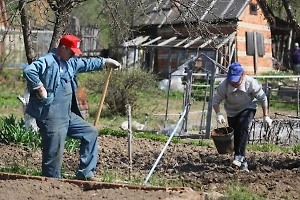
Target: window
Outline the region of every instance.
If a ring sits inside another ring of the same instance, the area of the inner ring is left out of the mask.
[[[265,55],[264,40],[264,35],[260,33],[254,32],[246,32],[246,54],[248,55],[252,55],[252,57],[255,53],[255,47],[257,50],[257,55],[261,57]],[[254,42],[256,38],[256,45]]]
[[[258,9],[257,4],[253,3],[250,3],[250,14],[253,15],[257,15],[257,11]]]

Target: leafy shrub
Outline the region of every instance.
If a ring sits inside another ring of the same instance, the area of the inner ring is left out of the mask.
[[[281,85],[287,85],[285,86],[292,84],[290,83],[294,83],[291,78],[272,78],[272,76],[289,76],[293,75],[293,73],[289,71],[279,71],[281,72],[275,71],[270,71],[262,74],[262,76],[269,76],[269,78],[261,78],[257,78],[258,81],[263,84],[267,81],[265,80],[267,79],[269,87],[270,86],[272,86],[272,88],[277,88]]]
[[[124,69],[121,71],[114,71],[110,78],[107,93],[105,98],[105,102],[109,109],[111,114],[119,114],[126,117],[127,111],[125,106],[130,103],[132,110],[132,114],[134,111],[138,97],[141,92],[146,93],[151,93],[157,84],[155,75],[149,72],[147,72],[138,68],[133,69],[129,68],[130,69]],[[86,88],[93,93],[99,93],[99,91],[103,91],[103,89],[106,79],[107,73],[101,73],[90,77],[90,79],[84,83],[83,83]]]

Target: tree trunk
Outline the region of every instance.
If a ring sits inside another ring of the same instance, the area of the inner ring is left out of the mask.
[[[49,49],[49,51],[53,48],[57,46],[59,41],[59,40],[63,34],[65,34],[69,24],[70,18],[68,13],[59,13],[56,17],[55,25],[53,30],[53,34]]]
[[[270,24],[273,24],[275,20],[273,16],[270,12],[268,8],[268,4],[267,4],[266,0],[258,0],[259,3],[261,8],[262,8],[263,11],[265,16]]]
[[[28,18],[26,7],[26,0],[20,0],[19,2],[19,6],[18,8],[21,14],[21,19],[23,35],[24,39],[25,51],[28,64],[32,63],[36,58],[36,56],[35,52],[33,48],[33,43],[32,36],[30,33],[31,28],[29,23]]]
[[[297,22],[295,12],[294,14],[294,10],[293,10],[289,0],[282,0],[284,6],[289,20],[291,20],[292,25],[297,35],[300,36],[300,24]]]

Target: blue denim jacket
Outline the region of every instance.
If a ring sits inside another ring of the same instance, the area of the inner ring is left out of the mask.
[[[33,62],[24,69],[23,74],[27,81],[27,86],[30,93],[30,97],[29,102],[27,106],[26,113],[38,120],[43,121],[47,115],[49,111],[50,106],[54,99],[60,83],[60,62],[62,62],[56,54],[56,50],[54,47],[51,52],[42,56],[38,59]],[[78,105],[78,101],[76,96],[77,88],[77,81],[76,74],[86,72],[103,69],[104,65],[103,58],[99,57],[100,58],[81,59],[83,58],[71,58],[66,62],[67,70],[71,78],[71,83],[73,92],[72,107],[72,111],[78,115],[81,116]],[[47,98],[42,100],[36,97],[36,89],[41,88],[39,87],[44,86],[47,91]]]

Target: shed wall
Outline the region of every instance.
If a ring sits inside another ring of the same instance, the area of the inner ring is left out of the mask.
[[[272,56],[271,31],[268,23],[263,13],[258,4],[257,5],[258,7],[256,15],[250,14],[250,6],[248,5],[241,15],[240,20],[237,24],[237,61],[241,63],[245,70],[247,74],[251,74],[251,75],[255,74],[254,63],[254,57],[246,54],[246,32],[255,32],[263,34],[264,38],[265,55],[261,57],[258,56],[257,59],[256,74],[259,75],[265,72],[272,70]],[[252,3],[257,3],[257,0],[252,0]]]
[[[229,35],[235,31],[237,32],[236,37],[236,48],[235,46],[236,60],[231,58],[230,62],[239,61],[244,68],[247,74],[255,74],[259,75],[265,72],[273,70],[272,61],[272,47],[271,32],[270,27],[266,19],[262,10],[256,0],[252,0],[251,2],[257,5],[257,14],[250,14],[250,5],[247,5],[245,9],[242,12],[237,22],[233,21],[226,23],[221,23],[214,26],[211,26],[210,31],[217,34]],[[265,50],[265,54],[261,57],[257,56],[256,63],[253,55],[247,55],[246,50],[246,32],[254,32],[262,34],[264,38],[263,46]],[[156,29],[156,36],[162,36],[167,39],[173,37],[176,33],[180,32],[184,38],[190,36],[189,34],[183,25],[174,25],[173,27],[167,26],[162,26]],[[158,72],[167,70],[167,66],[168,50],[160,50],[155,53],[160,56],[160,58],[156,57],[155,59],[154,70]],[[203,42],[208,40],[210,38],[203,38],[203,40],[192,45],[191,47],[195,47],[200,46]],[[172,60],[171,64],[171,68],[176,68],[178,65]],[[206,46],[208,48],[215,48],[213,41],[212,43]],[[227,62],[221,63],[226,67],[231,64]],[[178,52],[176,50],[172,50],[172,54],[176,54]],[[188,54],[192,55],[194,53],[188,53]],[[226,54],[225,57],[229,57]]]

